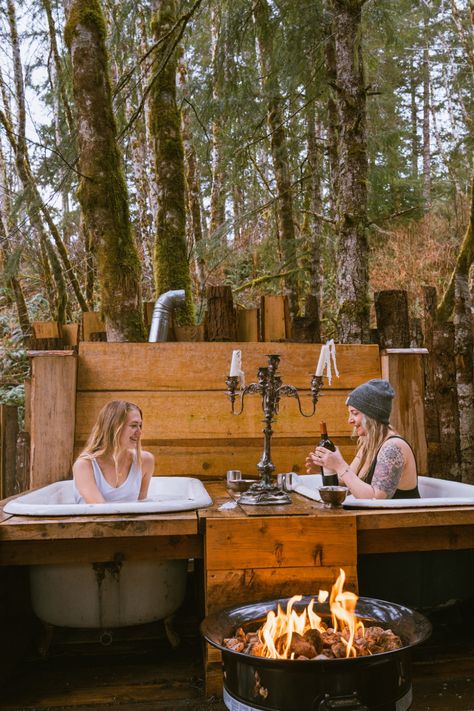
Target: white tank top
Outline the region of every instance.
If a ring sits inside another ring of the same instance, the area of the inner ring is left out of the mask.
[[[138,500],[142,479],[142,473],[138,465],[135,454],[133,454],[133,460],[127,476],[124,482],[118,487],[114,487],[109,484],[105,478],[96,459],[91,460],[95,481],[98,488],[103,497],[105,502],[129,502]],[[73,485],[75,503],[85,503],[74,482]]]

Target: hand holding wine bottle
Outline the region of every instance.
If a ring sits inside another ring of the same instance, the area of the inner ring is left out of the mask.
[[[327,430],[326,422],[322,421],[320,425],[321,438],[318,444],[318,447],[322,447],[332,452],[336,452],[336,447],[329,437]],[[338,484],[337,472],[329,468],[321,466],[321,470],[323,486],[337,486]]]
[[[345,462],[339,450],[330,439],[327,430],[326,422],[321,422],[321,438],[313,453],[311,451],[305,461],[307,473],[313,474],[321,472],[324,486],[339,484],[336,471],[339,466]]]

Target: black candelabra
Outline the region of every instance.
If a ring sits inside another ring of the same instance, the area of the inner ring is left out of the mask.
[[[244,409],[245,395],[250,394],[259,394],[262,398],[262,410],[264,414],[264,446],[262,456],[257,465],[260,479],[251,485],[248,490],[241,495],[239,503],[254,505],[285,504],[292,503],[288,493],[284,491],[273,483],[272,477],[275,467],[271,459],[271,439],[273,432],[272,425],[279,410],[280,399],[283,395],[297,400],[300,414],[305,417],[310,417],[314,415],[323,381],[322,375],[313,375],[311,381],[312,411],[308,413],[303,412],[297,387],[283,384],[281,377],[276,374],[281,356],[274,354],[268,356],[268,366],[258,368],[258,383],[250,383],[241,390],[239,388],[240,380],[239,376],[229,375],[226,380],[227,388],[226,392],[231,402],[232,415],[241,415]],[[235,412],[235,401],[239,394],[241,399],[239,412]]]

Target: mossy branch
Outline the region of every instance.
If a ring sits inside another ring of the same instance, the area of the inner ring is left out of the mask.
[[[473,233],[474,217],[474,172],[473,174],[471,188],[471,207],[469,223],[461,245],[460,251],[446,290],[443,296],[442,300],[437,309],[437,317],[442,322],[448,320],[454,308],[455,292],[455,280],[457,274],[463,274],[467,275],[470,267],[474,260],[474,237]]]
[[[269,281],[286,277],[300,271],[300,268],[295,268],[284,272],[280,272],[276,274],[269,275],[265,275],[254,279],[241,285],[233,290],[234,294],[253,287],[258,286]]]

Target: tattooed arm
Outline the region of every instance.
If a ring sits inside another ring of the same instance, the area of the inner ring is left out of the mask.
[[[376,498],[392,498],[396,491],[401,478],[404,465],[404,460],[402,452],[399,446],[392,442],[386,442],[381,448],[377,457],[377,461],[372,481],[372,485],[375,493]]]
[[[386,442],[382,447],[379,452],[375,469],[371,484],[360,479],[351,466],[346,466],[342,470],[336,469],[341,483],[349,488],[351,493],[355,498],[380,499],[392,498],[398,486],[404,466],[404,461],[401,449],[395,444],[391,442]]]

